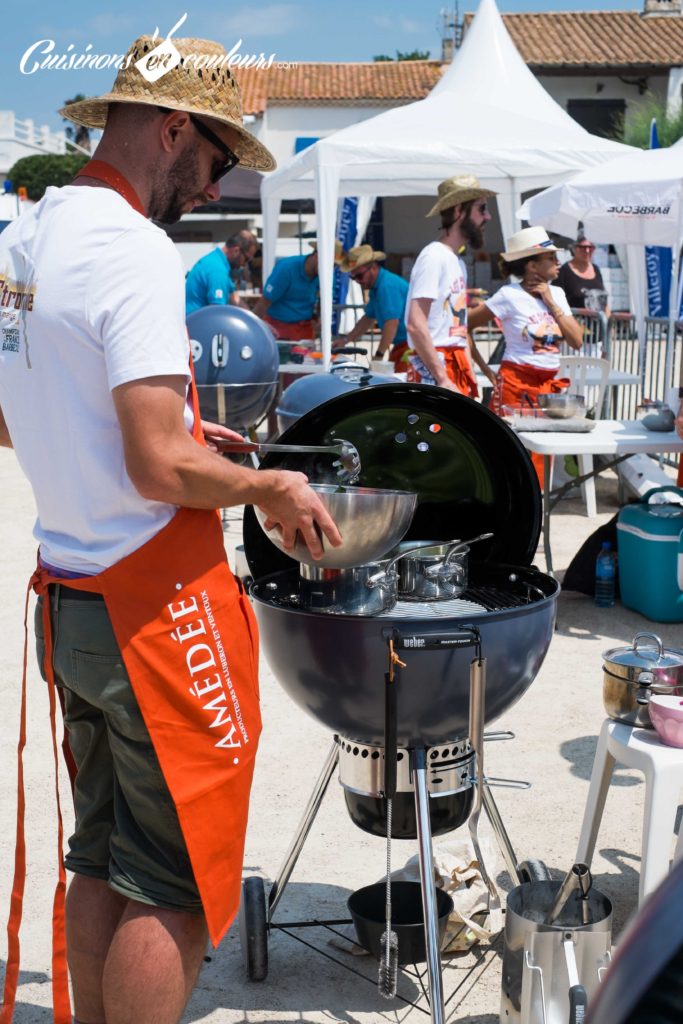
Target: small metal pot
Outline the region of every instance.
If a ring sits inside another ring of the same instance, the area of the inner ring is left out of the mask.
[[[305,610],[341,615],[373,616],[392,609],[396,603],[398,576],[389,566],[389,560],[383,560],[345,569],[330,569],[300,564],[299,596],[301,604]]]
[[[414,601],[435,600],[446,600],[456,598],[468,588],[468,560],[469,546],[462,546],[458,542],[440,543],[402,554],[398,563],[398,586],[399,594],[402,599]]]
[[[603,653],[603,700],[606,712],[613,719],[643,728],[653,728],[648,709],[649,698],[654,694],[683,696],[683,651],[678,649],[665,649],[658,635],[643,631],[635,635],[631,646],[612,649]],[[643,645],[644,640],[653,641]]]

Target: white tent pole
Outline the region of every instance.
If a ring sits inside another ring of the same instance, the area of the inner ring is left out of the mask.
[[[357,212],[357,230],[354,245],[360,245],[365,234],[376,200],[376,196],[372,195],[359,196]]]
[[[516,224],[517,219],[516,214],[519,204],[517,203],[514,188],[514,183],[511,179],[510,184],[510,190],[507,189],[497,195],[496,199],[504,244],[517,229]]]
[[[643,258],[643,247],[639,244],[628,244],[626,248],[627,252],[628,274],[631,309],[635,317],[639,352],[639,369],[642,385],[645,380],[645,322],[647,303],[647,296],[645,262]]]
[[[334,250],[339,180],[339,167],[319,164],[316,169],[316,209],[321,328],[321,344],[323,356],[323,364],[328,370],[331,360],[331,340],[333,284]]]
[[[279,231],[279,220],[281,205],[281,199],[277,197],[264,198],[262,186],[262,200],[263,234],[262,244],[263,254],[263,279],[264,283],[275,265],[277,242]]]

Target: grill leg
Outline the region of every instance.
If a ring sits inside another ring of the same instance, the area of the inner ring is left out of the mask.
[[[493,931],[498,931],[502,926],[502,919],[500,898],[493,878],[489,875],[481,851],[478,835],[479,820],[484,798],[485,785],[484,750],[485,693],[486,687],[486,659],[478,656],[470,664],[470,710],[469,725],[470,741],[474,746],[476,754],[476,794],[475,805],[468,822],[470,837],[479,865],[482,878],[489,892],[489,906],[490,924]]]
[[[268,923],[271,923],[274,913],[295,866],[318,811],[337,764],[338,758],[338,746],[335,739],[332,745],[303,815],[300,821],[293,840],[288,850],[279,872],[270,890],[268,900]]]
[[[514,885],[521,884],[524,880],[518,871],[516,855],[498,808],[488,786],[485,781],[482,794],[483,798],[483,806],[488,818],[512,881]]]
[[[413,772],[421,886],[425,934],[430,1003],[430,1019],[433,1024],[445,1024],[445,1011],[438,931],[438,916],[435,889],[432,843],[426,770],[426,750],[417,748],[413,753]]]

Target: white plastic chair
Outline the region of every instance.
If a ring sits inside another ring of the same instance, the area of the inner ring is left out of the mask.
[[[656,887],[669,871],[671,844],[683,780],[683,750],[662,744],[653,729],[641,729],[607,718],[603,723],[598,742],[576,858],[576,862],[591,863],[615,763],[639,770],[645,776],[645,793],[641,842],[641,865],[639,891],[639,904]],[[683,828],[679,833],[674,855],[674,862],[683,857]]]
[[[610,364],[607,359],[585,356],[560,356],[559,377],[569,377],[571,381],[569,393],[582,395],[586,400],[586,409],[594,408],[595,420],[601,419],[604,406]],[[581,485],[581,491],[586,507],[587,517],[594,517],[597,512],[595,486],[595,478],[590,478]],[[580,475],[593,472],[593,456],[589,454],[577,456]]]

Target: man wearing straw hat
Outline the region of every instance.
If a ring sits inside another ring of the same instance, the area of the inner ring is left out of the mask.
[[[382,359],[388,354],[397,372],[406,372],[407,367],[403,360],[408,348],[404,316],[409,284],[403,278],[380,265],[386,258],[386,253],[373,250],[372,246],[364,244],[350,249],[340,264],[340,270],[350,275],[365,291],[369,291],[369,299],[363,315],[347,335],[341,335],[339,340],[344,344],[356,341],[376,324],[382,333],[374,358]]]
[[[95,155],[71,186],[48,189],[44,198],[0,236],[0,281],[14,299],[0,310],[0,443],[13,446],[35,492],[40,561],[30,583],[39,595],[35,624],[39,657],[53,712],[57,693],[62,704],[76,821],[65,864],[74,875],[67,897],[60,841],[53,920],[53,989],[56,1024],[72,1024],[63,932],[78,1023],[89,1024],[176,1024],[198,975],[208,937],[218,944],[238,910],[249,791],[260,729],[255,622],[242,588],[227,566],[218,508],[251,503],[267,510],[267,529],[278,523],[289,548],[299,533],[319,558],[322,532],[334,546],[340,534],[303,474],[280,471],[255,471],[222,459],[215,451],[233,432],[201,421],[190,369],[181,259],[165,233],[150,221],[174,222],[195,206],[219,198],[219,180],[236,164],[268,171],[275,165],[270,153],[243,128],[240,94],[221,46],[201,39],[136,40],[109,94],[71,104],[62,113],[77,123],[105,130]],[[19,977],[19,928],[26,869],[23,836],[23,776],[19,770],[17,842],[2,1020],[11,1022]],[[25,732],[25,699],[21,699],[22,737]]]
[[[421,251],[412,270],[406,309],[407,328],[412,350],[409,357],[408,380],[413,382],[432,383],[476,398],[478,390],[471,363],[470,352],[484,374],[494,384],[495,376],[480,355],[467,332],[467,271],[458,254],[467,244],[478,250],[483,244],[483,230],[491,217],[486,200],[497,193],[481,187],[476,176],[465,174],[446,179],[438,187],[438,200],[426,216],[441,215],[441,238],[429,244]]]

